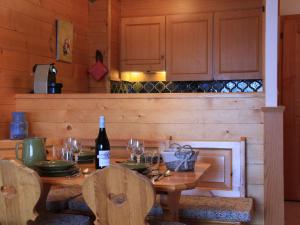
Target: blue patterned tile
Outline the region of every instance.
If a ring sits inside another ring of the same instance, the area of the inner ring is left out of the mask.
[[[221,90],[222,90],[224,86],[223,82],[215,82],[215,84],[214,82],[212,86],[214,91],[215,92],[221,92]]]
[[[250,83],[250,87],[254,90],[255,90],[259,89],[262,85],[262,83],[257,81],[252,82]]]
[[[137,82],[133,84],[133,87],[134,91],[138,93],[141,92],[142,88],[143,90],[143,85],[139,82]]]
[[[175,83],[171,81],[172,82],[170,82],[167,84],[166,85],[167,90],[171,93],[175,91],[176,89],[176,83]]]
[[[241,91],[242,89],[242,91],[248,87],[247,83],[243,81],[242,81],[238,83],[237,86]]]
[[[146,82],[144,85],[144,89],[145,89],[147,93],[151,93],[152,92],[154,88],[154,84],[151,82]]]
[[[225,93],[234,92],[263,92],[263,87],[262,80],[239,80],[219,81],[176,81],[175,82],[169,81],[161,81],[143,82],[111,81],[111,92],[114,93],[183,93],[200,92],[198,93],[207,92],[221,92]]]
[[[155,89],[160,93],[164,91],[163,90],[165,89],[165,86],[163,82],[159,82],[155,85]]]
[[[226,85],[226,87],[230,90],[231,90],[235,87],[236,87],[235,83],[233,81],[229,81]]]

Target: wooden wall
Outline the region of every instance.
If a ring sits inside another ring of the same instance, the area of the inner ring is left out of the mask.
[[[10,113],[15,110],[14,101],[14,93],[29,93],[33,87],[33,79],[31,72],[34,64],[55,63],[58,69],[58,74],[57,81],[64,84],[63,92],[88,92],[88,79],[87,75],[88,61],[87,24],[88,26],[88,4],[87,0],[42,0],[1,0],[0,3],[0,139],[8,137],[9,133],[8,123],[10,120]],[[55,48],[56,44],[56,36],[55,19],[62,19],[70,21],[74,24],[74,36],[73,63],[68,63],[56,62],[55,58],[56,52]]]
[[[174,14],[194,13],[201,12],[223,11],[225,10],[248,9],[262,7],[262,0],[207,0],[163,0],[165,1],[157,0],[121,0],[121,17],[142,16],[169,15]]]
[[[264,195],[264,160],[263,156],[264,148],[264,138],[263,134],[264,124],[261,109],[264,105],[264,94],[162,94],[158,95],[152,94],[141,94],[137,95],[127,94],[93,94],[79,95],[72,94],[68,95],[51,96],[35,95],[16,95],[16,108],[28,113],[30,124],[30,131],[32,135],[52,137],[66,137],[70,136],[84,138],[95,138],[98,131],[98,115],[105,115],[107,123],[107,131],[110,139],[128,139],[133,137],[143,139],[168,139],[171,135],[174,140],[239,140],[241,136],[247,137],[247,195],[255,198],[256,215],[253,224],[263,225]]]
[[[104,57],[104,64],[108,66],[108,8],[108,0],[97,0],[89,3],[88,12],[88,32],[89,54],[89,65],[92,66],[95,62],[95,53],[97,49],[101,51]],[[107,78],[105,78],[101,81],[97,81],[90,77],[89,78],[89,92],[94,92],[101,93],[106,92],[107,87],[106,82]]]
[[[97,81],[90,77],[89,82],[89,92],[94,93],[101,93],[110,92],[110,76],[118,76],[119,64],[120,59],[119,52],[119,43],[120,45],[119,36],[120,10],[120,0],[98,0],[92,3],[89,3],[89,63],[92,66],[95,62],[95,53],[98,48],[103,53],[104,57],[104,63],[109,69],[109,75],[108,75],[100,81]]]

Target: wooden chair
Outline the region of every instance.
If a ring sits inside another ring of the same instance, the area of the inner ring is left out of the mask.
[[[55,225],[65,225],[69,224],[76,225],[89,225],[90,223],[89,218],[84,216],[47,214],[39,216],[34,209],[41,195],[42,186],[38,174],[34,171],[12,160],[6,160],[0,159],[0,225],[26,225],[30,220],[32,224]]]
[[[135,172],[118,165],[111,165],[110,167],[102,170],[98,170],[86,179],[83,185],[83,196],[88,205],[96,216],[95,224],[98,225],[146,225],[147,223],[145,219],[155,202],[155,192],[149,179]],[[179,225],[182,223],[168,223],[164,222],[159,224]]]

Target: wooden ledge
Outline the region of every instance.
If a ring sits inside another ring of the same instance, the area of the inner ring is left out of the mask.
[[[264,113],[269,112],[273,112],[273,113],[275,112],[279,113],[283,113],[285,109],[285,106],[280,106],[276,107],[263,107],[261,108]]]
[[[153,99],[151,98],[158,99],[162,99],[195,98],[263,98],[265,93],[159,93],[155,94],[151,93],[147,94],[109,94],[111,93],[101,94],[87,93],[81,94],[78,93],[74,94],[16,94],[15,97],[17,100],[22,99]]]

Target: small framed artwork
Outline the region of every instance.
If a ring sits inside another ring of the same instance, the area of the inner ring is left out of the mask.
[[[56,23],[57,38],[56,43],[56,58],[57,60],[65,62],[72,63],[73,47],[73,24],[67,21],[59,20],[57,20]]]

